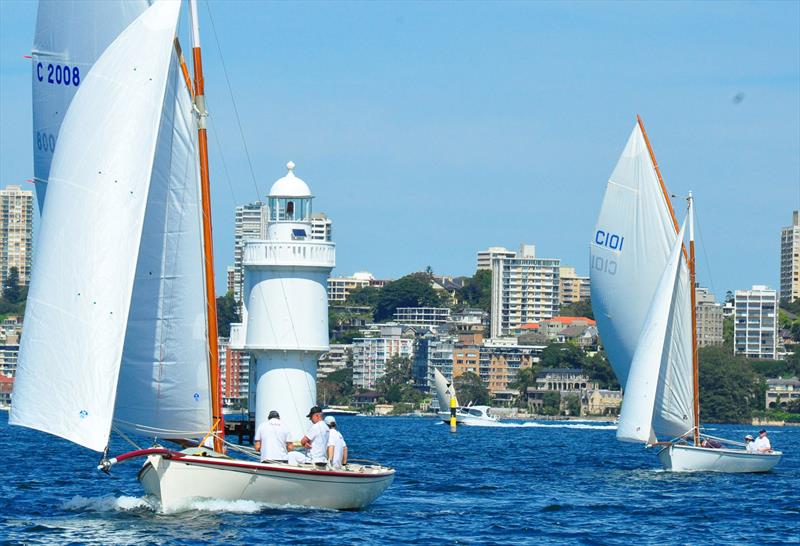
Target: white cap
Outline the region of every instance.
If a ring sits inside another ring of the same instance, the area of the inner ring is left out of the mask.
[[[326,416],[324,420],[326,424],[330,425],[336,423],[335,417],[333,416]]]

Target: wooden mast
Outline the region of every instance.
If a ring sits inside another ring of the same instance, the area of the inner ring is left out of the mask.
[[[689,201],[689,235],[690,241],[689,245],[690,249],[689,267],[691,290],[692,356],[693,385],[694,423],[694,443],[696,446],[700,444],[699,431],[699,368],[697,334],[696,297],[696,282],[695,251],[693,221],[694,211],[693,197],[691,192],[689,192],[688,203]]]
[[[693,389],[694,422],[693,427],[693,440],[695,445],[699,445],[699,371],[697,345],[696,302],[695,283],[696,285],[693,220],[693,199],[690,192],[689,197],[689,212],[690,246],[688,256],[684,245],[682,249],[684,256],[687,260],[689,266],[691,290],[692,353]],[[672,206],[671,201],[661,174],[651,145],[641,117],[637,114],[637,122],[641,130],[667,205],[676,233],[680,233],[679,225]]]
[[[197,7],[196,0],[189,0],[192,26],[193,65],[194,71],[194,103],[197,111],[198,127],[198,140],[202,209],[203,230],[204,264],[206,286],[209,353],[209,369],[212,412],[212,429],[214,433],[213,445],[216,452],[224,452],[224,422],[222,410],[218,346],[217,315],[215,292],[212,227],[211,217],[210,183],[208,161],[206,121],[207,114],[204,97],[204,88]]]

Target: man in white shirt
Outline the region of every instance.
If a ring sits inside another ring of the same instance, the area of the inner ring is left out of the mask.
[[[754,450],[759,453],[768,453],[772,452],[771,444],[767,436],[767,431],[762,428],[759,432],[759,436],[754,442]]]
[[[327,461],[326,453],[329,437],[329,427],[323,420],[321,408],[318,406],[313,406],[307,416],[313,424],[307,433],[300,442],[309,452],[305,462],[312,462],[319,467],[327,467]]]
[[[754,442],[754,438],[750,435],[749,434],[744,437],[745,443],[745,448],[748,454],[749,453],[755,453]]]
[[[262,423],[258,428],[255,435],[255,449],[260,452],[260,457],[261,461],[280,462],[284,463],[288,462],[289,457],[288,452],[292,450],[292,442],[289,441],[289,431],[282,423],[279,415],[277,411],[273,410],[269,412],[267,421]]]
[[[347,445],[342,435],[336,428],[336,419],[332,416],[327,416],[325,422],[329,428],[329,437],[327,449],[327,456],[330,463],[333,468],[340,468],[347,464]]]

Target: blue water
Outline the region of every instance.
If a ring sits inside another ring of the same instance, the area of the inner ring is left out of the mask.
[[[31,544],[277,544],[296,543],[319,544],[558,544],[567,543],[600,544],[728,543],[769,544],[800,543],[800,428],[770,428],[771,443],[786,454],[772,474],[752,475],[676,474],[661,471],[653,450],[614,441],[614,429],[604,424],[581,423],[495,428],[461,428],[455,435],[433,419],[337,417],[353,457],[370,457],[397,468],[396,482],[370,507],[358,513],[277,508],[250,502],[197,501],[191,510],[175,514],[160,514],[151,507],[134,478],[140,464],[132,460],[114,467],[111,478],[94,470],[99,455],[43,433],[8,426],[5,414],[0,419],[0,428],[6,441],[5,461],[0,470],[1,541]],[[735,438],[754,432],[754,426],[716,426],[712,434]],[[126,444],[116,439],[112,444],[112,453],[128,451]]]

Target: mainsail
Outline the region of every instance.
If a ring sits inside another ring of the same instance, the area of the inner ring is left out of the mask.
[[[193,231],[198,214],[195,206],[175,203],[175,199],[196,195],[196,162],[191,157],[192,140],[187,131],[188,102],[181,94],[176,72],[173,43],[181,4],[161,0],[146,10],[112,42],[82,81],[64,119],[50,171],[47,214],[42,217],[20,351],[10,422],[51,433],[98,451],[106,447],[114,413],[121,363],[134,362],[155,348],[154,338],[174,339],[173,327],[180,329],[191,322],[199,339],[202,320],[193,308],[178,310],[186,302],[182,296],[163,299],[172,308],[161,316],[166,320],[148,330],[137,322],[153,311],[141,312],[148,295],[177,288],[166,278],[188,272],[191,258],[167,257],[169,251],[192,246],[180,238]],[[201,412],[166,411],[171,417],[152,419],[153,427],[167,426],[179,430],[197,429],[197,414],[208,414],[207,379],[195,378]],[[139,396],[148,401],[148,388],[170,390],[169,382],[158,382],[165,368],[151,358],[149,367],[122,375],[152,378],[141,382],[134,393],[121,387],[120,401]],[[121,417],[147,418],[134,405],[120,407]],[[191,343],[185,337],[183,344],[162,354],[166,362]],[[131,317],[130,333],[143,333],[144,338],[126,342]],[[190,287],[179,289],[193,293],[193,276],[184,279]],[[172,324],[171,317],[186,313],[186,319]],[[161,278],[149,284],[142,279],[151,276]],[[186,389],[179,389],[177,397],[184,397]],[[172,214],[185,216],[178,221]]]
[[[434,368],[434,378],[438,403],[439,403],[440,412],[450,412],[450,399],[456,397],[454,388],[452,385],[438,369]],[[456,406],[458,406],[458,402],[456,398]]]
[[[146,0],[74,0],[69,2],[62,0],[39,0],[35,35],[32,53],[32,96],[34,179],[40,213],[43,206],[50,169],[62,121],[76,92],[86,79],[89,71],[97,59],[118,35],[151,4]]]
[[[682,239],[678,238],[672,212],[649,151],[641,126],[637,123],[608,183],[596,229],[590,248],[592,306],[609,360],[621,384],[626,386],[626,404],[632,393],[627,390],[632,363],[660,283],[676,245],[682,249]],[[692,368],[690,282],[685,256],[681,250],[677,264],[676,278],[664,346],[664,355],[641,364],[658,370],[659,383],[652,400],[652,434],[679,435],[689,430],[693,422],[692,397]]]

